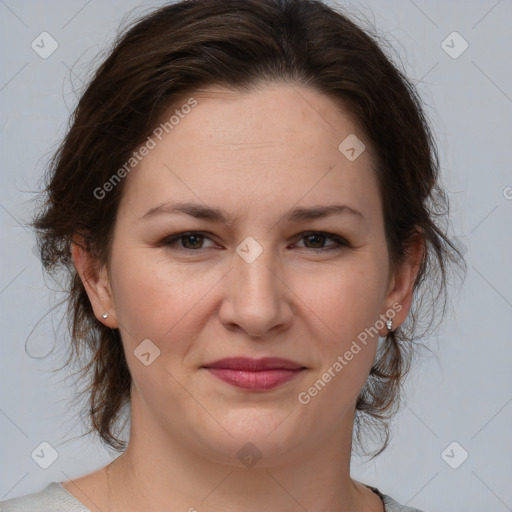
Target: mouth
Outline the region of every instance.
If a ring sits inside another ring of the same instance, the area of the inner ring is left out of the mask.
[[[235,387],[255,391],[264,391],[276,388],[289,382],[295,378],[307,368],[293,361],[279,358],[264,358],[260,359],[244,358],[239,357],[237,358],[229,358],[220,360],[204,365],[203,368],[207,369],[213,376]]]

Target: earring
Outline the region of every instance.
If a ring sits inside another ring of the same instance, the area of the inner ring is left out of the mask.
[[[388,319],[386,322],[386,325],[388,329],[388,331],[391,331],[392,325],[392,319]]]
[[[104,313],[102,316],[103,319],[107,319],[109,315],[109,313]]]

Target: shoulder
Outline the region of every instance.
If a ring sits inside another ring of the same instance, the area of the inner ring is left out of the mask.
[[[0,501],[0,512],[91,512],[81,503],[73,496],[65,490],[59,482],[52,482],[42,491],[3,501]]]
[[[385,512],[425,512],[415,508],[399,504],[394,499],[387,495],[383,495],[383,500],[385,507]]]
[[[383,502],[385,508],[385,512],[425,512],[416,508],[403,505],[400,504],[391,497],[381,492],[377,488],[364,484],[368,487],[374,492],[379,495],[379,496]]]

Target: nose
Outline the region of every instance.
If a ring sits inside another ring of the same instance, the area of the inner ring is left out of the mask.
[[[240,331],[253,338],[267,338],[287,328],[292,321],[293,313],[290,301],[293,294],[286,282],[282,267],[270,250],[265,250],[252,262],[247,261],[237,253],[234,254],[232,267],[224,281],[223,298],[219,313],[220,320],[224,327],[231,331]]]

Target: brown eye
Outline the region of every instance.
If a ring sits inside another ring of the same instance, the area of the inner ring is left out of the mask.
[[[328,233],[322,232],[308,232],[303,234],[301,240],[305,240],[305,247],[315,251],[319,251],[323,252],[333,250],[340,250],[344,246],[349,246],[348,242],[341,238],[336,235]],[[329,239],[335,243],[325,246],[325,244]]]
[[[161,245],[178,251],[183,250],[196,251],[207,248],[209,247],[203,247],[203,245],[206,240],[210,240],[210,238],[201,233],[197,232],[187,232],[185,233],[181,233],[168,237],[161,242]]]
[[[202,244],[204,240],[204,236],[200,234],[187,234],[181,236],[183,246],[188,249],[199,249]]]
[[[314,246],[309,248],[323,248],[324,243],[325,243],[327,238],[324,234],[320,233],[316,233],[314,234],[310,234],[305,236],[304,238],[307,242],[307,244],[312,244],[310,245]]]

